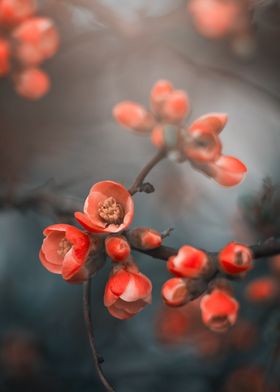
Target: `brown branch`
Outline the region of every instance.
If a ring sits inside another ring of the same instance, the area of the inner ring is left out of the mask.
[[[96,370],[100,380],[102,383],[106,391],[111,392],[115,392],[114,388],[110,384],[106,378],[104,374],[101,365],[102,361],[103,363],[103,358],[98,354],[96,344],[95,337],[93,331],[93,325],[90,307],[91,282],[91,279],[90,279],[83,283],[83,308],[84,318],[88,336],[92,354],[93,359]]]
[[[130,188],[129,191],[131,195],[133,195],[138,192],[143,192],[150,193],[154,191],[154,189],[152,185],[148,183],[144,183],[144,181],[146,177],[155,166],[162,160],[166,157],[166,153],[167,153],[165,149],[160,149],[157,153],[148,164],[144,167],[136,178],[133,184]]]
[[[280,254],[280,238],[271,238],[264,241],[254,245],[251,245],[250,248],[253,253],[254,259],[259,259],[261,258],[274,256]],[[162,245],[162,246],[152,250],[141,250],[134,247],[134,250],[160,260],[167,261],[170,256],[177,255],[179,249]],[[210,257],[216,260],[218,256],[218,252],[208,252],[204,250]]]

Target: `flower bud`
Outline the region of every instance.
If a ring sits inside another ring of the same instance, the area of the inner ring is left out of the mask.
[[[220,252],[218,256],[219,267],[224,273],[232,275],[242,275],[247,272],[252,268],[253,264],[253,255],[251,250],[245,245],[234,242],[230,242],[225,248],[223,248]]]
[[[7,40],[1,39],[0,40],[0,77],[2,76],[6,76],[8,73],[10,69],[10,46]]]
[[[174,123],[181,122],[186,115],[188,114],[190,107],[189,99],[185,92],[181,90],[174,90],[167,98],[162,108],[162,110],[161,114],[164,120],[168,122]]]
[[[174,90],[173,85],[167,80],[159,80],[153,87],[151,91],[151,95],[150,96],[152,109],[157,113],[155,114],[161,114],[161,110],[163,105],[169,96],[172,91]]]
[[[239,304],[230,294],[223,290],[216,288],[210,294],[204,295],[201,300],[200,304],[202,319],[205,325],[213,331],[218,332],[225,332],[230,326],[234,325],[237,319]]]
[[[113,236],[111,237],[107,237],[105,241],[105,247],[107,255],[115,262],[120,262],[124,261],[129,257],[131,249],[127,241],[124,237],[120,236]]]
[[[13,37],[15,40],[15,53],[18,60],[25,66],[34,66],[51,57],[57,52],[59,44],[59,36],[55,26],[51,19],[43,17],[35,17],[25,21],[16,28],[13,33]]]
[[[49,91],[50,85],[50,81],[48,75],[44,72],[37,68],[31,68],[22,71],[16,76],[15,83],[15,88],[18,94],[25,98],[32,100],[37,100],[43,97]]]
[[[113,115],[117,122],[123,126],[127,128],[132,129],[136,131],[144,133],[151,130],[154,125],[154,120],[152,115],[146,111],[144,107],[136,103],[129,101],[124,101],[117,104],[113,109]]]
[[[144,275],[137,271],[133,271],[124,267],[114,269],[112,274],[109,279],[106,286],[104,296],[104,304],[107,308],[110,314],[114,317],[122,320],[131,318],[142,310],[146,305],[151,303],[152,297],[152,282]]]
[[[260,303],[262,303],[270,301],[276,298],[276,297],[278,293],[278,286],[273,278],[268,277],[264,277],[262,278],[256,279],[248,284],[248,285],[246,289],[246,295],[247,299],[253,302]]]
[[[138,249],[145,250],[149,250],[157,248],[161,245],[162,241],[162,239],[161,234],[157,231],[151,228],[142,227],[138,227],[129,231],[128,236],[129,241],[132,246]]]
[[[162,287],[162,291],[161,291],[163,299],[167,305],[172,306],[181,306],[187,303],[187,302],[189,298],[186,282],[181,278],[172,278],[165,282],[163,286]]]
[[[13,25],[21,22],[29,17],[35,13],[37,7],[35,0],[0,0],[0,24]]]
[[[210,261],[206,253],[193,247],[185,245],[179,249],[177,256],[172,256],[168,259],[167,266],[168,270],[173,274],[179,277],[190,278],[198,278],[202,276],[208,275],[212,270]]]

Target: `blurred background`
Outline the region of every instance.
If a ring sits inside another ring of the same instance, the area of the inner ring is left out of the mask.
[[[272,212],[269,203],[263,219],[256,225],[254,219],[254,202],[258,204],[264,177],[271,177],[269,184],[279,183],[280,63],[280,1],[234,1],[239,7],[238,21],[242,26],[235,35],[223,30],[216,32],[207,23],[217,17],[207,9],[205,26],[203,17],[197,13],[195,1],[167,0],[41,0],[37,14],[52,17],[60,34],[60,48],[55,56],[42,66],[51,78],[51,91],[36,103],[17,95],[9,78],[0,79],[0,161],[1,195],[22,195],[47,184],[63,197],[75,202],[83,199],[94,182],[109,179],[131,185],[137,173],[154,154],[154,148],[147,137],[140,137],[122,129],[112,118],[112,106],[126,98],[148,106],[150,88],[160,78],[170,79],[176,87],[187,91],[191,100],[192,112],[189,121],[208,112],[225,112],[229,114],[229,122],[221,136],[225,153],[239,157],[248,167],[247,179],[235,189],[224,189],[194,170],[186,163],[180,165],[168,160],[156,167],[149,177],[157,191],[152,195],[139,194],[135,196],[136,209],[134,224],[154,227],[160,231],[170,227],[176,227],[167,243],[175,247],[185,243],[215,251],[231,239],[252,243],[262,237],[265,224],[270,224],[270,235],[277,235],[278,203]],[[112,319],[103,305],[103,292],[109,270],[109,265],[99,273],[94,282],[93,296],[95,327],[98,347],[105,359],[104,370],[118,392],[186,391],[191,392],[246,392],[279,391],[279,366],[277,352],[280,316],[277,310],[279,303],[253,305],[244,298],[244,289],[249,280],[235,284],[235,291],[241,302],[241,322],[224,337],[209,332],[200,323],[195,302],[188,308],[172,311],[161,306],[160,287],[169,276],[164,263],[136,254],[140,267],[153,281],[153,304],[128,322]],[[0,254],[0,391],[103,391],[93,368],[82,315],[82,287],[67,284],[60,277],[48,273],[38,261],[38,252],[42,239],[42,229],[56,219],[51,213],[16,209],[2,203],[0,218],[1,247]],[[260,261],[249,279],[269,273],[267,263]],[[231,0],[212,0],[213,7]]]

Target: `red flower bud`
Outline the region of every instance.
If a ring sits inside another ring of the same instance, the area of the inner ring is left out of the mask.
[[[207,326],[212,330],[216,332],[225,332],[230,326],[234,325],[237,319],[238,312],[239,306],[238,302],[227,292],[217,288],[213,290],[210,294],[204,295],[201,300],[200,305],[203,323]]]
[[[111,237],[107,237],[105,241],[105,247],[107,255],[115,262],[121,262],[126,260],[130,254],[131,249],[130,248],[129,244],[125,238],[121,236],[115,236]]]
[[[26,66],[32,66],[40,64],[43,61],[53,56],[57,52],[59,44],[59,36],[52,20],[48,18],[40,17],[35,17],[25,21],[16,28],[13,33],[13,38],[15,39],[16,47],[16,56],[19,61]]]
[[[161,110],[163,105],[166,101],[170,94],[174,89],[172,83],[167,80],[159,80],[153,87],[151,91],[151,97],[150,95],[151,101],[151,105],[153,109],[157,114],[161,114]]]
[[[1,39],[0,40],[0,78],[1,76],[5,76],[8,74],[10,67],[10,46],[7,40]]]
[[[154,120],[152,115],[146,111],[144,107],[136,103],[129,101],[124,101],[117,104],[113,109],[113,115],[117,122],[127,128],[132,129],[139,132],[146,132],[151,130],[154,125]]]
[[[181,306],[187,303],[189,296],[189,295],[186,283],[182,278],[172,278],[165,282],[163,286],[162,287],[162,295],[163,299],[167,305],[172,306]]]
[[[188,96],[187,95],[184,91],[180,90],[174,90],[167,98],[162,108],[161,114],[164,120],[168,122],[174,123],[181,122],[183,119],[188,113],[190,109],[190,105]]]
[[[0,0],[0,22],[7,25],[11,25],[16,24],[21,22],[32,15],[33,15],[36,10],[36,0]]]
[[[177,255],[178,256],[171,256],[167,263],[167,267],[170,272],[175,275],[179,277],[192,278],[198,278],[207,274],[210,272],[211,267],[209,259],[206,253],[193,247],[185,245],[186,246],[181,247]]]
[[[140,227],[133,229],[128,233],[128,237],[129,241],[133,247],[144,250],[147,250],[157,248],[161,245],[162,241],[162,239],[161,234],[157,231],[153,229],[144,227]]]
[[[50,81],[48,75],[44,72],[37,68],[31,68],[23,71],[18,74],[15,79],[15,88],[18,94],[25,98],[32,100],[37,100],[41,98],[49,91],[50,85]]]
[[[128,319],[132,317],[142,310],[146,305],[151,303],[151,299],[152,285],[149,279],[144,275],[136,270],[135,272],[129,268],[117,268],[109,279],[105,288],[104,303],[111,315],[119,319]]]
[[[245,245],[233,242],[231,242],[224,248],[220,252],[218,258],[219,266],[222,271],[227,274],[233,275],[237,275],[244,274],[252,268],[253,264],[253,255],[251,250]]]
[[[268,301],[275,299],[275,298],[278,293],[278,286],[273,278],[268,277],[264,277],[255,280],[249,283],[246,289],[246,295],[249,300],[253,302],[257,302],[260,303]]]

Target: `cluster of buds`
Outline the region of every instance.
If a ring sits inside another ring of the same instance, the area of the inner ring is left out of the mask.
[[[189,0],[187,7],[188,11],[192,18],[193,23],[197,31],[203,36],[210,39],[214,39],[229,38],[233,52],[241,57],[249,57],[255,52],[255,39],[251,21],[252,19],[251,0]]]
[[[220,274],[233,277],[243,277],[252,268],[253,258],[252,251],[246,245],[233,242],[227,245],[219,252],[216,263],[210,255],[203,251],[187,245],[182,246],[176,255],[169,258],[167,264],[168,271],[176,276],[166,281],[162,288],[162,296],[165,303],[170,306],[183,306],[189,301],[201,295],[210,286],[209,284],[217,274]],[[237,318],[238,308],[238,303],[232,296],[228,284],[222,284],[219,280],[210,287],[211,292],[203,296],[201,300],[201,310],[203,322],[211,329],[215,331],[223,331],[234,324]]]
[[[58,224],[47,227],[44,231],[45,238],[40,251],[40,261],[47,270],[53,273],[61,274],[64,280],[73,283],[80,283],[86,281],[104,265],[107,256],[112,260],[112,270],[105,289],[104,303],[111,315],[120,319],[127,319],[133,316],[143,309],[145,305],[151,303],[152,284],[150,280],[140,272],[131,254],[133,248],[144,250],[154,249],[160,246],[162,242],[161,234],[155,230],[143,227],[127,230],[133,219],[134,211],[134,203],[131,195],[123,185],[112,181],[102,181],[92,186],[84,205],[84,212],[75,212],[75,217],[85,230],[80,230],[73,226],[64,224]]]
[[[5,77],[10,74],[15,86],[16,92],[23,97],[32,100],[37,100],[44,96],[49,90],[50,86],[50,81],[47,73],[40,69],[41,64],[46,60],[52,57],[57,52],[59,44],[59,35],[53,22],[50,18],[38,16],[36,14],[37,8],[37,4],[36,0],[0,0],[0,77]]]
[[[174,89],[173,85],[167,80],[159,80],[152,88],[150,96],[151,105],[149,111],[137,103],[129,101],[124,101],[117,104],[113,110],[113,114],[118,123],[131,130],[139,134],[150,134],[152,143],[158,148],[166,150],[168,154],[179,162],[188,160],[195,169],[203,173],[213,179],[219,184],[226,187],[234,186],[240,183],[243,179],[247,170],[245,165],[241,161],[234,157],[222,154],[222,144],[220,140],[219,135],[225,126],[228,118],[226,114],[220,113],[209,113],[204,115],[193,122],[188,127],[184,122],[185,117],[190,113],[190,105],[188,96],[184,91]]]

